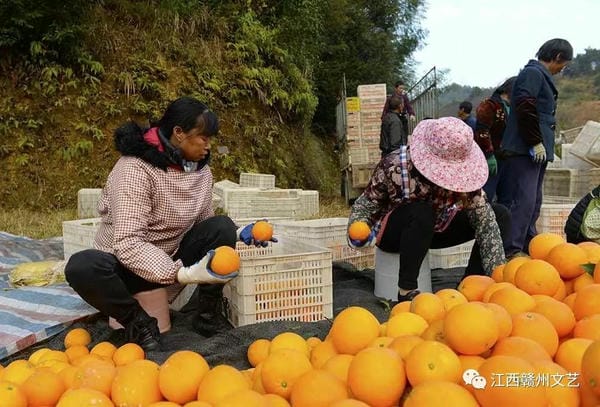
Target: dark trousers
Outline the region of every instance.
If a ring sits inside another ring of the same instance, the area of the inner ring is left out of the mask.
[[[505,160],[497,158],[497,174],[489,177],[486,183],[482,188],[485,192],[488,198],[489,202],[493,202],[497,201],[497,196],[506,196],[507,193],[505,189],[509,187],[508,180],[503,174],[505,166]]]
[[[148,281],[130,271],[112,254],[93,249],[89,249],[73,254],[65,266],[65,275],[66,279],[73,289],[88,303],[104,314],[113,317],[124,326],[134,319],[141,308],[133,295],[140,292],[152,290],[164,286],[160,284]],[[236,239],[236,228],[232,220],[225,216],[215,216],[197,224],[184,235],[178,250],[173,257],[174,261],[180,258],[185,266],[190,266],[204,257],[209,250],[225,245],[235,247]]]
[[[450,247],[464,243],[475,238],[475,231],[470,225],[465,211],[458,212],[444,231],[439,233],[434,233],[434,212],[430,203],[424,202],[413,202],[398,207],[390,214],[378,247],[385,252],[400,253],[400,264],[398,286],[403,289],[410,290],[417,288],[417,281],[420,267],[429,249],[436,249]],[[503,241],[508,238],[510,227],[510,212],[503,206],[495,203],[491,205],[494,211]],[[485,274],[481,261],[479,246],[476,241],[473,247],[464,275]]]
[[[542,202],[542,193],[543,181],[546,169],[546,164],[535,164],[529,156],[509,156],[506,160],[502,176],[505,187],[502,191],[498,190],[498,202],[508,208],[511,214],[512,225],[510,237],[505,243],[505,251],[508,257],[521,251],[528,252],[528,246],[531,239],[537,234],[536,223],[539,216]]]

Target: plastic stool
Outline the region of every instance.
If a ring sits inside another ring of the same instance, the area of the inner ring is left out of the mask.
[[[144,310],[152,317],[157,318],[159,330],[162,333],[169,331],[171,327],[168,298],[166,287],[152,290],[138,293],[133,296],[139,303]],[[111,316],[109,319],[109,326],[113,329],[121,329],[124,327]]]
[[[398,300],[398,285],[400,258],[399,253],[393,253],[385,252],[376,247],[375,250],[375,285],[374,292],[375,296],[389,300]],[[432,292],[431,271],[429,264],[429,254],[427,254],[421,265],[417,282],[418,288],[421,292]]]

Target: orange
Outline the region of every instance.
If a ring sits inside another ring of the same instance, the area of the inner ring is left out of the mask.
[[[471,275],[464,278],[460,283],[457,288],[458,291],[465,296],[468,301],[481,301],[485,292],[489,287],[495,283],[495,282],[491,277],[478,275]]]
[[[502,282],[503,280],[503,271],[505,264],[500,264],[493,269],[490,277],[496,282]]]
[[[58,401],[66,389],[62,379],[56,374],[50,371],[43,369],[39,369],[26,380],[20,387],[27,399],[28,407],[39,407],[54,406]]]
[[[369,347],[381,347],[386,348],[392,342],[394,338],[385,336],[381,336],[377,338],[376,338],[369,345]]]
[[[114,353],[112,359],[116,366],[123,366],[138,360],[143,360],[145,357],[145,353],[143,349],[138,344],[134,343],[126,343],[117,349]]]
[[[36,371],[34,365],[30,363],[26,360],[16,360],[10,363],[3,369],[2,374],[2,381],[7,381],[15,384],[20,385],[24,382]]]
[[[444,327],[444,320],[440,319],[435,321],[431,323],[421,336],[424,340],[428,340],[437,341],[445,344]]]
[[[428,381],[418,385],[411,390],[405,400],[403,407],[410,407],[441,406],[443,405],[466,407],[478,407],[479,405],[473,395],[469,393],[466,389],[455,383],[440,381]]]
[[[214,407],[265,407],[265,402],[262,395],[253,390],[249,389],[246,389],[237,391],[226,396],[214,405]]]
[[[536,304],[532,311],[533,312],[540,314],[546,317],[552,324],[559,337],[563,337],[571,333],[576,323],[575,317],[573,311],[566,304],[555,299],[549,297],[536,302]]]
[[[492,356],[497,356],[501,355],[506,356],[514,356],[531,362],[539,360],[545,360],[550,361],[551,357],[542,345],[532,339],[523,337],[511,336],[497,342],[492,351]]]
[[[573,332],[573,336],[577,338],[585,338],[595,340],[600,340],[600,314],[595,314],[590,316],[584,317],[577,322],[574,327]]]
[[[445,313],[445,309],[444,304],[441,298],[432,293],[423,292],[419,294],[412,299],[409,311],[421,316],[429,323],[430,323],[436,320],[442,319]]]
[[[513,284],[516,282],[514,280],[516,272],[520,266],[531,259],[528,257],[515,257],[508,262],[503,269],[503,281]]]
[[[348,386],[350,391],[355,398],[366,403],[372,407],[388,407],[393,405],[397,405],[406,385],[406,376],[402,359],[391,349],[377,348],[367,348],[358,353],[354,358],[350,365],[348,372]]]
[[[78,367],[75,373],[70,387],[74,389],[83,388],[88,388],[100,391],[108,396],[111,395],[112,382],[116,374],[116,368],[112,363],[102,360],[91,360]]]
[[[379,335],[384,337],[387,329],[387,323],[385,322],[383,323],[381,323],[379,329]]]
[[[529,244],[528,249],[531,259],[545,259],[549,253],[551,249],[558,245],[565,243],[565,239],[561,236],[557,234],[546,232],[548,233],[541,233],[532,238]]]
[[[335,355],[328,360],[323,366],[322,369],[332,374],[336,377],[341,380],[345,383],[347,382],[348,370],[351,363],[354,357],[353,355]]]
[[[459,359],[461,363],[461,372],[465,372],[466,370],[473,369],[477,371],[482,363],[486,360],[480,356],[458,355]],[[474,394],[474,388],[463,380],[461,380],[459,384],[465,388],[471,393]]]
[[[511,283],[505,282],[501,282],[499,283],[495,283],[489,286],[485,291],[481,300],[481,301],[485,303],[489,302],[490,297],[497,291],[498,291],[504,288],[517,288]]]
[[[513,328],[510,336],[526,337],[534,340],[542,345],[549,355],[553,358],[558,348],[558,335],[551,322],[543,315],[533,312],[526,312],[513,315]]]
[[[302,353],[296,350],[288,349],[282,349],[268,355],[262,364],[261,376],[262,384],[266,392],[277,394],[287,399],[289,399],[294,384],[303,374],[312,369],[312,366],[308,358]]]
[[[355,221],[349,226],[348,231],[348,236],[353,240],[357,240],[362,241],[366,240],[371,232],[371,230],[367,223],[362,221]]]
[[[360,307],[353,306],[345,309],[336,316],[330,329],[329,336],[334,346],[338,353],[351,354],[355,354],[369,345],[375,338],[379,336],[379,322],[375,316],[369,311]],[[387,330],[390,331],[389,320]],[[393,336],[388,334],[386,336]]]
[[[573,309],[576,319],[579,320],[586,316],[590,316],[594,314],[600,314],[600,284],[592,284],[583,288],[578,292],[574,302]]]
[[[193,351],[183,350],[171,354],[160,367],[159,374],[159,387],[161,392],[166,399],[173,402],[181,404],[195,400],[197,396],[200,383],[205,374],[210,370],[209,366],[205,359],[199,354]]]
[[[159,387],[159,365],[152,361],[146,360],[137,360],[118,368],[112,384],[111,392],[112,400],[117,406],[124,405],[146,405],[163,400]]]
[[[262,368],[263,364],[261,363],[254,369],[253,374],[251,388],[261,394],[265,394],[266,392],[262,384]]]
[[[89,354],[89,351],[87,347],[83,345],[74,345],[66,349],[64,353],[67,355],[69,362],[72,362],[79,357]]]
[[[290,398],[291,405],[295,407],[327,407],[337,401],[343,400],[348,398],[348,394],[345,381],[339,379],[331,373],[323,370],[310,370],[298,378],[293,386]]]
[[[329,359],[338,354],[331,340],[326,340],[321,343],[317,345],[311,350],[310,357],[310,361],[314,368],[321,368]]]
[[[77,367],[81,366],[91,360],[101,360],[108,361],[114,364],[111,357],[111,359],[107,358],[105,358],[96,354],[90,354],[92,353],[85,355],[84,355],[77,358],[71,362],[71,365]]]
[[[435,295],[439,297],[442,301],[446,312],[458,304],[462,304],[468,302],[467,298],[459,291],[454,289],[446,288],[448,289],[443,289],[436,292]]]
[[[404,335],[395,338],[387,347],[395,351],[404,361],[415,346],[423,342],[425,340],[419,336],[415,335]]]
[[[251,234],[254,240],[259,241],[270,241],[273,236],[273,226],[269,223],[265,221],[257,221],[252,228]]]
[[[112,359],[113,356],[115,351],[117,350],[116,346],[109,342],[101,342],[97,344],[90,350],[90,354],[93,354],[101,356],[105,358]]]
[[[270,341],[266,339],[256,339],[248,348],[247,353],[247,357],[249,362],[252,367],[256,367],[260,363],[268,356],[269,351]]]
[[[542,260],[528,260],[517,269],[515,274],[514,281],[516,286],[531,295],[538,294],[553,296],[559,289],[561,281],[560,273],[550,264]]]
[[[566,285],[562,279],[561,278],[559,285],[559,287],[557,291],[552,297],[557,300],[561,301],[567,296],[567,292]]]
[[[185,404],[184,407],[212,407],[212,405],[208,403],[201,401],[193,401]]]
[[[569,280],[563,279],[563,281],[565,285],[565,290],[567,294],[568,295],[572,293],[574,293],[574,280],[576,279],[572,278],[574,279],[567,279]]]
[[[212,405],[214,405],[228,396],[240,391],[249,389],[250,387],[247,380],[241,372],[233,367],[226,365],[217,365],[206,373],[203,377],[198,388],[197,400],[206,402]]]
[[[339,401],[335,403],[334,403],[329,407],[370,407],[369,405],[361,401],[354,399],[347,399],[345,400]]]
[[[210,263],[210,267],[213,272],[219,275],[226,275],[230,274],[239,270],[240,264],[240,258],[238,253],[232,248],[228,246],[220,246],[215,249],[215,252]]]
[[[581,378],[579,380],[580,406],[581,407],[597,407],[600,403],[600,396],[596,395],[593,389],[590,384],[585,381]]]
[[[402,312],[395,315],[388,320],[386,328],[386,336],[392,337],[394,338],[405,335],[417,335],[419,336],[427,329],[428,325],[427,321],[419,315],[409,312]]]
[[[41,366],[48,367],[57,362],[64,362],[68,363],[69,361],[68,356],[64,352],[55,350],[51,350],[46,352],[40,357],[36,366],[39,367]]]
[[[47,352],[51,350],[52,349],[46,348],[40,348],[42,349],[38,349],[31,354],[28,359],[29,362],[35,366],[39,363],[40,358]]]
[[[562,243],[551,249],[545,260],[554,266],[560,274],[563,279],[572,279],[584,273],[584,269],[580,266],[587,263],[587,254],[583,248],[571,243]]]
[[[27,407],[27,399],[25,395],[18,385],[11,382],[5,381],[0,381],[0,400],[2,400],[3,405],[7,407]]]
[[[477,355],[486,351],[492,347],[498,339],[499,331],[497,323],[493,312],[482,304],[474,303],[468,303],[456,306],[447,313],[444,323],[444,333],[446,342],[453,350],[462,354],[471,355]]]
[[[562,301],[567,305],[573,310],[574,310],[574,306],[575,300],[577,296],[577,293],[572,293],[566,296]]]
[[[322,341],[320,338],[316,337],[311,337],[306,339],[306,342],[310,349],[314,348],[317,344],[321,343]]]
[[[583,288],[589,285],[590,285],[594,284],[594,280],[592,276],[586,272],[573,279],[573,291],[576,292],[580,291]]]
[[[263,407],[290,407],[290,405],[288,401],[284,398],[280,396],[273,394],[264,394],[263,399],[266,403],[267,404]],[[206,406],[209,407],[211,406]]]
[[[594,242],[587,241],[585,242],[581,242],[577,244],[577,245],[585,250],[587,255],[588,255],[588,262],[590,263],[597,264],[600,260],[600,246],[599,244]]]
[[[593,342],[591,339],[581,338],[571,338],[561,343],[555,356],[555,362],[570,372],[581,372],[582,359],[584,354],[587,349]]]
[[[395,315],[401,312],[409,312],[410,310],[411,301],[402,301],[394,306],[391,310],[390,313],[390,317]]]
[[[492,406],[513,406],[546,407],[547,405],[544,387],[511,386],[507,384],[506,375],[532,374],[535,371],[533,365],[525,360],[511,356],[492,356],[483,362],[479,368],[479,374],[488,381],[484,389],[473,389],[477,400],[483,407]]]
[[[147,407],[180,407],[180,405],[179,404],[167,401],[158,401],[160,402],[155,402],[148,405]]]
[[[78,367],[74,366],[69,366],[62,370],[58,373],[60,378],[61,378],[67,389],[71,389],[73,386],[75,380],[75,376],[78,371]]]
[[[595,266],[594,268],[593,277],[595,283],[600,283],[600,260]]]
[[[536,304],[534,299],[524,291],[516,287],[510,288],[507,287],[494,292],[489,299],[489,302],[498,304],[503,307],[512,315],[532,310]]]
[[[93,389],[81,388],[83,389],[70,390],[66,391],[60,399],[56,407],[81,407],[85,406],[104,407],[114,407],[113,402],[103,393]]]
[[[291,332],[284,332],[275,336],[270,342],[269,353],[272,353],[282,349],[291,349],[296,350],[300,352],[308,357],[310,354],[310,349],[305,339],[301,336],[295,333]]]
[[[596,396],[600,396],[600,341],[594,341],[586,350],[582,357],[581,374],[581,381],[585,382]]]
[[[545,361],[538,361],[533,364],[537,376],[544,375],[550,378],[548,385],[544,386],[546,397],[549,403],[549,407],[557,406],[566,407],[579,407],[580,403],[580,398],[577,380],[572,383],[569,376],[573,376],[574,372],[564,368],[556,363]]]
[[[445,344],[435,341],[426,340],[415,346],[408,356],[405,360],[405,367],[407,378],[410,383],[413,387],[428,381],[440,380],[458,383],[462,376],[461,364],[457,355]]]
[[[512,317],[505,308],[499,305],[494,303],[482,303],[483,306],[492,311],[497,324],[498,330],[498,340],[502,339],[509,336],[511,334],[513,325],[512,324]]]
[[[91,343],[91,337],[90,333],[86,330],[82,328],[77,328],[70,330],[67,334],[64,339],[64,345],[67,349],[72,346],[78,345],[87,346]]]

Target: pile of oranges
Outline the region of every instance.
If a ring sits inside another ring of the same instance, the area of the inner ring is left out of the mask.
[[[326,338],[304,338],[294,332],[284,332],[271,339],[258,339],[247,348],[247,355],[251,368],[243,371],[227,365],[209,366],[201,354],[184,350],[175,352],[161,365],[146,359],[143,350],[134,343],[117,348],[105,341],[89,349],[91,337],[84,329],[72,329],[65,338],[65,351],[39,349],[26,360],[17,360],[0,370],[0,398],[3,406],[46,406],[69,407],[95,406],[206,407],[242,406],[259,407],[371,407],[493,406],[596,407],[600,405],[600,266],[588,274],[581,265],[600,262],[600,245],[586,243],[578,245],[567,244],[559,235],[541,234],[531,241],[530,257],[517,258],[495,269],[492,276],[468,276],[456,289],[444,289],[435,293],[421,293],[411,301],[403,302],[393,308],[387,321],[381,324],[370,311],[359,307],[348,307],[337,315]],[[476,374],[467,381],[466,371]]]

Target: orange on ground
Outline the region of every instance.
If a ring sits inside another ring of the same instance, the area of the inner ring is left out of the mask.
[[[290,397],[291,405],[295,407],[329,407],[332,403],[349,398],[345,382],[339,379],[331,373],[323,370],[310,370],[298,378],[293,386]]]
[[[390,344],[388,348],[394,351],[404,360],[406,360],[406,358],[415,346],[423,342],[425,340],[419,336],[415,335],[404,335],[395,338]]]
[[[443,301],[433,293],[424,292],[419,294],[412,299],[409,311],[421,316],[429,323],[443,318],[445,314],[445,310]]]
[[[576,319],[579,320],[584,317],[596,314],[600,314],[600,284],[593,284],[583,288],[578,292],[574,302],[573,309]]]
[[[587,349],[593,342],[591,339],[581,338],[571,338],[561,343],[555,356],[555,362],[570,372],[581,372],[582,359],[584,354]]]
[[[10,382],[15,384],[20,385],[28,379],[36,370],[33,364],[26,360],[20,359],[11,362],[3,369],[2,374],[2,380]]]
[[[198,390],[203,377],[210,369],[208,364],[204,358],[199,354],[193,351],[183,350],[171,354],[160,367],[159,374],[159,387],[162,394],[167,400],[181,404],[193,401],[197,398]]]
[[[110,397],[112,387],[112,383],[116,374],[116,368],[111,362],[102,360],[90,360],[78,367],[75,373],[70,387],[74,389],[83,388],[88,388],[100,391]]]
[[[469,393],[466,389],[455,383],[442,381],[430,381],[419,384],[411,390],[405,400],[403,407],[410,407],[441,406],[445,405],[465,407],[478,407],[479,405],[473,395]]]
[[[538,361],[533,364],[536,375],[549,375],[551,381],[549,385],[544,386],[546,397],[549,403],[549,407],[559,406],[564,407],[579,407],[580,403],[580,396],[577,381],[571,382],[569,376],[575,372],[568,370],[556,363],[545,361]]]
[[[513,315],[513,328],[510,336],[524,337],[529,338],[539,343],[552,358],[554,356],[558,348],[558,335],[552,323],[543,315],[533,312],[526,312]]]
[[[7,407],[27,407],[27,399],[25,395],[18,385],[11,382],[5,381],[0,381],[0,398]]]
[[[551,249],[560,244],[565,243],[565,239],[561,236],[557,234],[551,233],[545,232],[547,233],[541,233],[532,238],[529,244],[528,249],[531,259],[545,259]]]
[[[502,339],[511,335],[512,329],[512,317],[505,308],[497,304],[493,303],[480,303],[485,307],[493,312],[497,324],[498,330],[498,340]]]
[[[313,367],[318,369],[322,367],[330,358],[338,354],[331,340],[327,340],[317,345],[311,350],[310,357],[310,361]]]
[[[462,354],[471,355],[478,355],[490,349],[496,342],[498,338],[499,332],[498,326],[493,312],[482,304],[472,303],[468,303],[459,305],[450,310],[446,315],[444,323],[444,333],[446,342],[453,350]]]
[[[503,269],[503,281],[513,284],[516,282],[514,280],[516,272],[520,266],[530,260],[530,257],[516,257],[512,259],[507,263]]]
[[[322,369],[331,373],[339,379],[345,383],[347,382],[348,372],[349,367],[354,357],[353,355],[336,355],[332,357],[323,365]]]
[[[206,402],[212,405],[217,403],[226,397],[240,391],[249,389],[250,387],[247,380],[241,372],[233,367],[226,365],[217,365],[206,373],[201,381],[198,389],[197,400]]]
[[[301,336],[293,332],[284,332],[275,336],[270,342],[269,349],[269,353],[272,353],[282,349],[289,349],[296,350],[300,352],[308,357],[310,354],[310,349],[305,339]]]
[[[113,402],[104,393],[91,389],[77,389],[75,390],[67,390],[61,398],[56,407],[80,407],[84,406],[105,407],[114,407]]]
[[[594,341],[586,350],[582,359],[581,376],[581,380],[585,382],[590,388],[595,395],[600,396],[600,341]]]
[[[256,339],[248,348],[247,353],[247,357],[249,362],[252,367],[255,367],[265,359],[269,355],[270,340],[266,339]]]
[[[455,306],[461,304],[468,302],[467,298],[459,291],[455,289],[446,288],[436,292],[435,295],[439,297],[442,301],[446,312]]]
[[[135,360],[127,365],[119,367],[112,384],[111,393],[112,400],[117,406],[124,405],[145,405],[160,401],[163,399],[159,386],[159,365],[152,361],[148,360]]]
[[[510,336],[497,342],[492,351],[492,356],[501,356],[499,355],[517,357],[532,362],[539,360],[544,360],[551,361],[551,357],[542,345],[532,339],[515,336]]]
[[[573,279],[573,290],[574,292],[578,292],[583,288],[589,285],[590,285],[594,284],[594,280],[592,276],[586,272],[584,272],[584,273]]]
[[[435,341],[427,340],[417,345],[416,345],[405,360],[405,367],[407,378],[410,383],[413,387],[428,381],[440,380],[458,383],[462,377],[461,363],[457,355],[445,344]]]
[[[505,288],[516,288],[513,283],[503,282],[498,282],[500,283],[495,283],[489,286],[485,291],[481,300],[481,301],[485,303],[489,302],[490,297],[497,291],[498,291]]]
[[[560,274],[563,279],[572,279],[584,273],[584,269],[580,266],[587,263],[587,254],[583,248],[571,243],[563,243],[552,248],[545,260],[554,266]]]
[[[575,326],[576,320],[573,312],[569,306],[564,303],[552,298],[547,298],[536,302],[536,304],[532,311],[533,312],[543,315],[551,322],[559,337],[563,337],[571,333]]]
[[[277,394],[287,399],[289,399],[294,384],[303,374],[312,369],[312,366],[308,358],[302,353],[296,350],[288,349],[282,349],[268,355],[262,364],[261,378],[263,387],[267,393],[272,393]]]
[[[118,348],[114,353],[112,359],[116,366],[123,366],[136,361],[145,359],[145,353],[143,349],[138,344],[134,343],[126,343]]]
[[[492,356],[483,362],[479,368],[480,375],[486,379],[487,383],[484,389],[473,389],[478,402],[484,407],[493,406],[513,406],[546,407],[547,405],[544,387],[510,386],[506,385],[506,375],[532,374],[535,371],[533,365],[525,360],[511,356]]]
[[[459,284],[457,288],[458,291],[463,294],[468,301],[481,301],[486,290],[496,282],[490,277],[478,275],[471,275],[464,278]]]
[[[366,240],[371,232],[371,230],[367,223],[362,221],[355,221],[349,226],[348,231],[348,235],[350,239],[362,241]]]
[[[402,312],[395,315],[388,320],[386,330],[386,336],[392,337],[394,338],[405,335],[420,335],[425,331],[428,326],[427,321],[419,315],[409,312]]]
[[[329,333],[329,337],[338,353],[351,354],[355,354],[369,345],[375,338],[379,336],[379,322],[375,316],[369,311],[360,307],[353,306],[345,309],[338,314],[335,318]],[[389,320],[387,330],[390,331]],[[388,333],[387,336],[393,336]]]
[[[66,389],[62,379],[56,374],[44,369],[39,369],[26,380],[20,387],[20,388],[27,398],[27,403],[28,407],[44,407],[56,405],[59,400]]]
[[[355,398],[364,402],[373,407],[386,407],[397,404],[405,388],[406,384],[406,376],[403,362],[399,355],[390,349],[378,348],[367,348],[358,353],[354,358],[350,365],[348,373],[348,385],[349,389]]]
[[[497,266],[493,269],[493,270],[490,277],[496,282],[502,282],[503,280],[503,271],[505,264],[501,264]]]
[[[272,239],[273,235],[273,226],[266,221],[257,221],[254,225],[251,232],[253,239],[257,241],[268,241]]]
[[[527,261],[520,266],[515,273],[514,282],[516,286],[531,295],[538,294],[551,296],[555,295],[559,288],[561,281],[561,277],[557,270],[549,263],[543,260],[534,260]]]
[[[101,356],[105,358],[112,359],[113,356],[115,351],[117,350],[116,346],[109,342],[104,341],[97,344],[90,350],[90,354],[95,354]]]
[[[505,308],[511,315],[513,315],[524,312],[531,311],[536,305],[535,301],[531,296],[521,289],[514,287],[511,288],[507,287],[494,292],[489,298],[489,302],[498,304]]]
[[[68,359],[71,363],[79,357],[89,354],[89,351],[87,347],[83,345],[74,345],[66,349],[64,353],[67,355]]]
[[[211,270],[216,274],[225,276],[234,272],[238,271],[240,266],[240,258],[238,253],[232,247],[226,246],[220,246],[215,249],[214,255],[211,260],[210,265]]]
[[[600,314],[593,314],[595,315],[588,316],[581,319],[575,324],[573,331],[573,337],[580,338],[585,338],[595,340],[600,340]]]
[[[410,310],[411,301],[402,301],[394,306],[391,310],[390,313],[390,317],[395,315],[401,312],[409,312]]]
[[[67,334],[64,339],[64,344],[65,348],[69,348],[69,347],[77,345],[88,346],[91,342],[91,337],[90,333],[86,330],[82,328],[77,328],[70,330]]]

